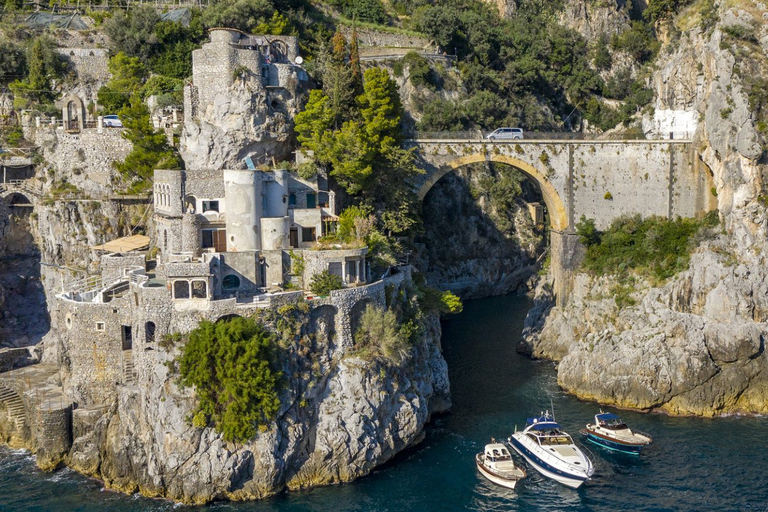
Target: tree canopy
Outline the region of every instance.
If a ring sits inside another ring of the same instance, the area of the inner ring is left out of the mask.
[[[254,437],[259,426],[265,425],[274,420],[280,407],[279,392],[284,379],[278,368],[275,341],[272,334],[253,319],[237,317],[213,323],[204,319],[190,335],[178,359],[181,385],[194,387],[197,395],[197,402],[192,423],[198,427],[213,427],[228,441],[245,441]]]

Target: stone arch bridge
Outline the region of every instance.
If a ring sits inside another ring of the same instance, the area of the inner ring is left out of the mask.
[[[583,215],[594,220],[598,229],[605,229],[615,218],[628,214],[655,215],[669,218],[699,216],[717,207],[711,171],[702,161],[693,143],[688,140],[532,140],[498,141],[447,139],[414,139],[406,142],[406,147],[415,148],[418,165],[426,171],[415,183],[419,198],[423,199],[434,184],[447,173],[469,164],[484,162],[508,164],[520,170],[539,186],[548,211],[551,231],[551,266],[555,281],[558,304],[565,303],[569,292],[572,272],[579,266],[583,252],[575,232],[575,225]]]

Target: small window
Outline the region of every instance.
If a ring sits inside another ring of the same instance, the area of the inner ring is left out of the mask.
[[[316,195],[313,193],[308,193],[306,196],[307,203],[307,207],[308,209],[312,209],[316,208]]]
[[[293,193],[292,192],[289,196],[289,205],[291,206],[295,206],[296,204],[296,195]]]
[[[341,277],[343,277],[342,272],[342,263],[340,262],[332,262],[328,264],[328,272],[331,274]]]
[[[209,201],[203,201],[203,212],[214,211],[219,212],[219,201],[217,200],[211,200]]]
[[[314,242],[316,239],[316,232],[314,227],[309,228],[303,227],[302,230],[302,242]]]
[[[202,280],[196,280],[192,282],[192,297],[196,299],[203,299],[207,298],[207,282]]]
[[[189,285],[188,281],[182,280],[178,280],[180,281],[175,281],[173,286],[174,292],[174,299],[189,299],[190,296]]]
[[[96,322],[96,330],[99,331],[104,331],[105,329],[105,323],[103,322]]]
[[[224,277],[222,282],[222,286],[224,290],[235,290],[239,288],[241,284],[240,278],[233,274],[231,274]]]
[[[156,326],[154,322],[145,322],[145,343],[153,343],[155,340],[155,336]]]

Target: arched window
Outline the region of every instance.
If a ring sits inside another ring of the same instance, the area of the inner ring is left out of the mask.
[[[241,283],[240,279],[237,275],[231,274],[224,277],[222,281],[222,286],[224,290],[236,290],[240,287]]]

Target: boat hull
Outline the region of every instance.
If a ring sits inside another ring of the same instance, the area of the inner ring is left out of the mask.
[[[642,449],[648,443],[629,443],[611,439],[601,436],[590,431],[582,431],[582,433],[589,442],[610,450],[626,454],[639,455]]]
[[[486,479],[500,486],[511,489],[514,489],[519,479],[509,479],[503,478],[490,472],[481,464],[476,462],[477,469]]]
[[[511,447],[518,453],[535,469],[544,476],[554,480],[562,484],[575,489],[579,488],[588,478],[586,475],[575,475],[554,467],[542,460],[513,436],[509,440]]]

